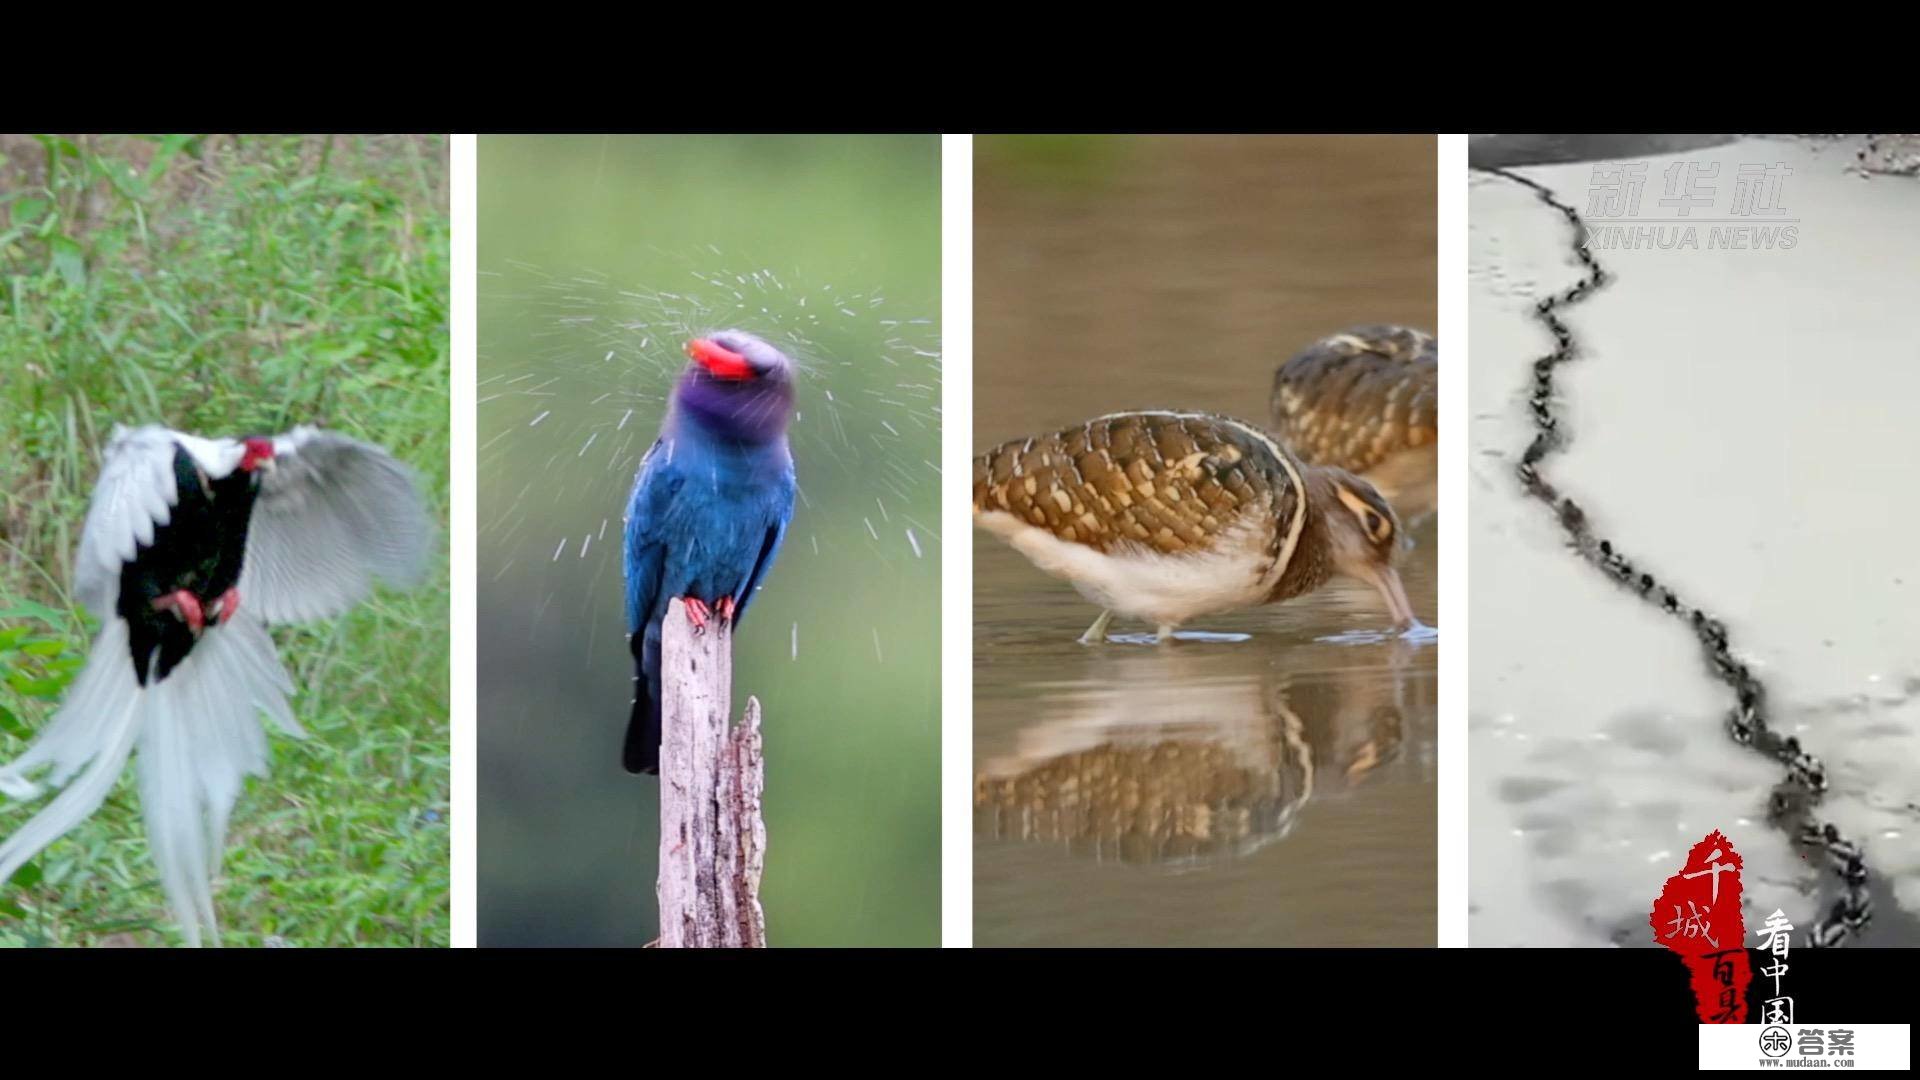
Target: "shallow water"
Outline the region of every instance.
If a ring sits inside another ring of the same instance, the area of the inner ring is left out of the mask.
[[[1040,576],[1018,553],[983,535],[975,548],[975,912],[977,945],[1420,945],[1434,941],[1437,646],[1397,640],[1349,645],[1315,638],[1383,623],[1370,591],[1338,587],[1274,608],[1205,620],[1206,630],[1246,635],[1246,640],[1083,646],[1076,639],[1096,612],[1069,587]],[[1431,527],[1404,571],[1416,610],[1434,609]]]
[[[1183,629],[1219,638],[1155,645],[1125,641],[1154,628],[1116,619],[1104,646],[1077,643],[1098,610],[995,539],[974,535],[975,942],[979,945],[1427,945],[1435,941],[1436,644],[1395,639],[1373,591],[1343,583],[1281,605],[1199,621]],[[1262,423],[1273,367],[1316,338],[1360,322],[1434,326],[1433,145],[1430,139],[1113,139],[1100,146],[979,139],[976,151],[976,448],[1126,408],[1211,410]],[[1416,613],[1446,632],[1436,607],[1434,522],[1421,526],[1401,568]]]

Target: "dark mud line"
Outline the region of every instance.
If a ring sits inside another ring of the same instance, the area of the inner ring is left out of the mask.
[[[1619,585],[1688,625],[1700,642],[1710,674],[1732,690],[1736,704],[1727,714],[1726,729],[1734,742],[1774,759],[1786,768],[1786,776],[1770,791],[1767,820],[1810,857],[1821,853],[1840,884],[1840,895],[1807,933],[1807,944],[1817,947],[1842,945],[1860,935],[1871,919],[1873,903],[1863,852],[1829,823],[1818,822],[1813,813],[1828,785],[1823,763],[1803,749],[1796,738],[1775,733],[1767,720],[1765,686],[1731,653],[1726,625],[1699,607],[1689,605],[1651,573],[1635,566],[1612,541],[1595,535],[1585,511],[1541,474],[1540,463],[1567,446],[1555,409],[1554,372],[1580,354],[1571,328],[1555,313],[1603,287],[1611,277],[1582,242],[1586,226],[1575,208],[1559,200],[1550,188],[1502,167],[1482,169],[1531,190],[1540,201],[1562,215],[1570,227],[1572,251],[1588,272],[1575,284],[1536,303],[1534,313],[1556,341],[1554,350],[1534,362],[1529,404],[1537,431],[1515,471],[1527,493],[1547,505],[1562,526],[1575,553]]]

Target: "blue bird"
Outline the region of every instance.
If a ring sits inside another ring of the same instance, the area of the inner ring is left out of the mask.
[[[797,482],[786,433],[794,405],[794,363],[780,351],[752,334],[730,330],[688,342],[689,364],[679,378],[657,439],[640,464],[627,510],[625,565],[630,646],[638,669],[637,690],[624,747],[624,765],[630,773],[657,773],[662,731],[660,672],[661,627],[671,599],[682,599],[697,630],[714,618],[737,625],[779,552],[792,512]]]

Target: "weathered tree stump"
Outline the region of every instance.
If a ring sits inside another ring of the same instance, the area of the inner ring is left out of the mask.
[[[762,818],[763,764],[759,702],[750,697],[740,724],[730,727],[731,626],[710,618],[705,630],[696,633],[680,600],[672,601],[664,623],[661,662],[663,737],[660,756],[660,840],[657,891],[660,922],[659,947],[766,947],[765,920],[758,893],[764,860],[765,830]]]

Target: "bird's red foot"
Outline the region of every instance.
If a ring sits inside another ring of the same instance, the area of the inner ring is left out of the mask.
[[[712,613],[710,606],[702,600],[689,596],[682,598],[689,621],[693,624],[695,633],[704,632]]]
[[[157,597],[152,602],[152,606],[155,611],[170,611],[185,622],[193,633],[197,635],[201,633],[205,625],[204,613],[198,598],[190,590],[180,589],[172,593]]]
[[[231,621],[240,606],[240,595],[237,587],[230,587],[207,612],[209,625],[216,625]]]
[[[720,618],[723,623],[731,623],[735,617],[736,609],[735,599],[731,596],[724,596],[715,604],[715,608]]]

